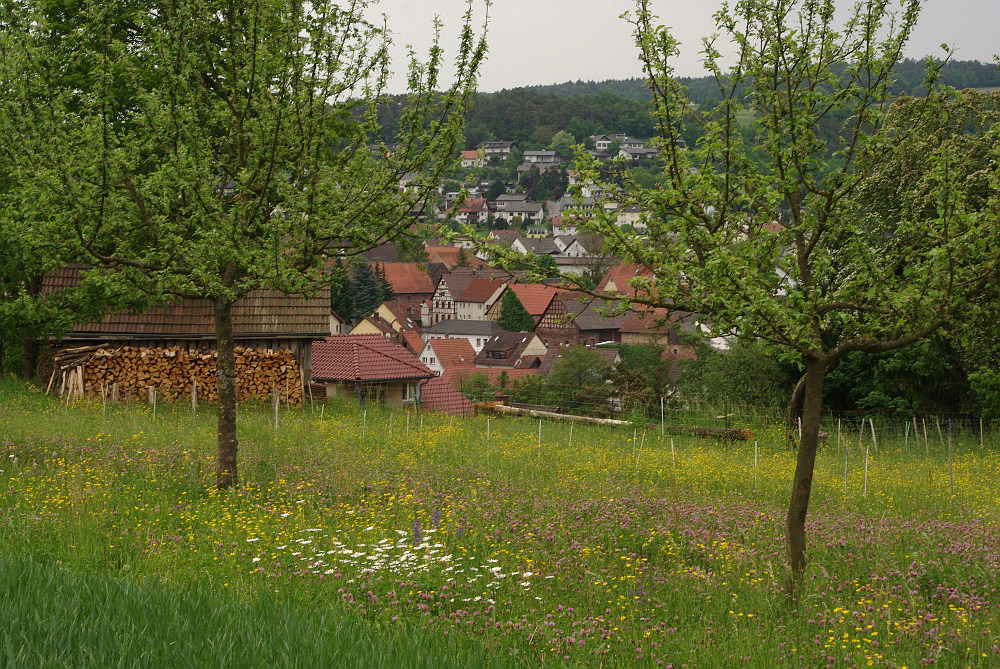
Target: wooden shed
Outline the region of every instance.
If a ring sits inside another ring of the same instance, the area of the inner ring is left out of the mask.
[[[233,312],[234,339],[236,346],[258,349],[287,349],[292,351],[305,379],[312,377],[311,342],[331,335],[330,291],[327,286],[312,297],[289,295],[273,290],[255,290],[234,305]],[[190,351],[216,348],[213,308],[210,301],[199,299],[183,299],[140,313],[123,311],[111,313],[101,320],[78,324],[59,343],[60,348],[107,342],[112,348],[128,346],[140,347],[177,348]],[[43,282],[43,292],[52,292],[77,285],[85,268],[81,265],[68,265],[46,276]]]

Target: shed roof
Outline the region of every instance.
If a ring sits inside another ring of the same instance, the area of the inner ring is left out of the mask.
[[[435,375],[410,352],[390,339],[377,335],[337,335],[312,343],[313,379],[321,381],[382,381],[431,378]]]
[[[321,337],[330,334],[330,287],[324,287],[315,296],[305,297],[285,294],[275,290],[254,290],[234,305],[232,314],[234,335],[238,337],[261,336],[290,336]],[[210,338],[215,336],[213,304],[207,299],[181,299],[169,304],[138,313],[123,311],[108,314],[103,320],[79,324],[72,330],[75,335],[104,337],[117,335],[145,337]],[[43,278],[43,292],[49,293],[78,285],[88,267],[83,265],[67,265],[50,273]]]
[[[415,330],[404,330],[401,334],[402,341],[405,346],[405,348],[417,356],[424,346],[424,342],[419,333]]]

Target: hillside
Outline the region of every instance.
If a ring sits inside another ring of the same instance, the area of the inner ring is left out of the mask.
[[[560,98],[571,98],[579,96],[589,96],[605,92],[627,99],[646,102],[651,98],[640,77],[621,80],[593,81],[577,81],[549,85],[524,87],[530,91],[543,94],[550,94]],[[943,66],[942,73],[943,84],[957,88],[987,88],[1000,87],[1000,69],[996,64],[977,61],[950,61]],[[897,84],[894,88],[895,93],[919,94],[922,89],[922,83],[927,64],[923,60],[905,59],[896,68]],[[719,99],[713,77],[706,76],[697,78],[681,77],[681,81],[686,85],[692,102],[699,104],[708,100]]]
[[[650,95],[640,78],[622,80],[580,81],[544,86],[533,86],[478,94],[468,116],[465,148],[470,149],[485,140],[513,140],[523,150],[547,149],[554,134],[562,129],[568,132],[578,141],[599,133],[621,133],[646,139],[655,134],[648,106]],[[974,61],[951,61],[943,67],[943,83],[958,88],[981,88],[1000,87],[1000,68],[993,64]],[[895,93],[921,94],[926,63],[908,58],[897,65]],[[714,80],[708,77],[682,79],[692,103],[700,104],[720,99]],[[402,96],[395,96],[379,111],[385,138],[388,142],[396,127]]]

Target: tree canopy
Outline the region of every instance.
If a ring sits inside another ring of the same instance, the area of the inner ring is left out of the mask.
[[[7,195],[11,207],[31,214],[35,235],[68,240],[104,270],[103,281],[158,298],[189,297],[208,299],[214,306],[220,395],[217,483],[221,489],[237,483],[232,305],[254,289],[269,288],[295,293],[314,290],[324,282],[323,257],[356,254],[400,234],[443,175],[453,167],[484,46],[471,32],[471,6],[457,47],[455,81],[441,92],[442,47],[435,41],[425,62],[409,62],[409,95],[397,121],[398,135],[392,149],[380,137],[377,111],[389,74],[387,34],[362,18],[367,1],[345,6],[326,0],[307,3],[194,1],[181,3],[151,1],[126,7],[90,0],[74,4],[75,20],[64,35],[56,34],[49,2],[5,3],[0,48],[0,78],[6,94],[0,109],[18,188]],[[421,175],[406,193],[399,193],[399,179],[410,171]],[[126,18],[130,28],[116,30]]]
[[[507,331],[512,332],[532,331],[534,327],[534,321],[521,302],[514,291],[508,287],[504,291],[501,300],[500,312],[497,322],[500,327]]]
[[[879,353],[898,349],[927,337],[974,306],[994,298],[1000,271],[997,151],[990,145],[980,153],[983,169],[975,198],[955,170],[968,157],[968,147],[946,135],[929,142],[922,164],[927,206],[920,215],[884,217],[866,207],[861,194],[873,178],[872,165],[891,165],[906,158],[907,146],[900,140],[916,122],[942,123],[966,102],[965,94],[936,86],[937,68],[929,68],[928,95],[914,106],[889,104],[894,68],[918,18],[919,1],[906,0],[894,15],[887,0],[862,0],[840,24],[833,0],[740,0],[717,16],[719,33],[736,45],[735,66],[723,68],[721,54],[712,40],[706,42],[706,66],[718,85],[721,103],[705,110],[694,108],[670,66],[679,46],[666,28],[658,25],[645,0],[639,0],[632,20],[653,103],[667,179],[653,188],[620,173],[621,203],[647,209],[648,234],[624,234],[604,212],[598,212],[592,227],[606,234],[614,251],[650,270],[651,279],[637,279],[637,301],[701,314],[717,333],[734,333],[766,342],[777,355],[802,365],[803,427],[787,521],[791,573],[800,575],[805,566],[805,527],[826,376],[851,352]],[[697,146],[685,149],[680,142],[686,123],[697,123],[704,133]],[[599,164],[582,155],[582,180],[604,184]],[[991,140],[1000,129],[995,124],[981,135]]]

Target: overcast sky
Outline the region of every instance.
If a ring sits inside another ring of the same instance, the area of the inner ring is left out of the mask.
[[[481,71],[479,89],[487,92],[527,85],[561,83],[565,81],[619,79],[641,76],[629,25],[618,16],[635,8],[631,0],[493,0],[488,31],[489,56]],[[906,55],[919,58],[929,53],[939,54],[943,42],[955,47],[955,59],[989,61],[1000,49],[1000,0],[927,0]],[[385,13],[396,43],[394,69],[403,71],[406,43],[423,54],[430,44],[433,17],[438,14],[444,23],[442,43],[448,54],[454,54],[461,17],[467,7],[465,0],[381,0],[373,14]],[[700,38],[715,31],[712,15],[721,4],[721,0],[651,0],[651,8],[682,43],[682,52],[675,65],[680,76],[700,76]],[[402,77],[395,78],[392,92],[400,92],[405,84]],[[476,21],[482,21],[484,12],[480,1],[475,10]],[[847,7],[849,0],[838,0]]]

